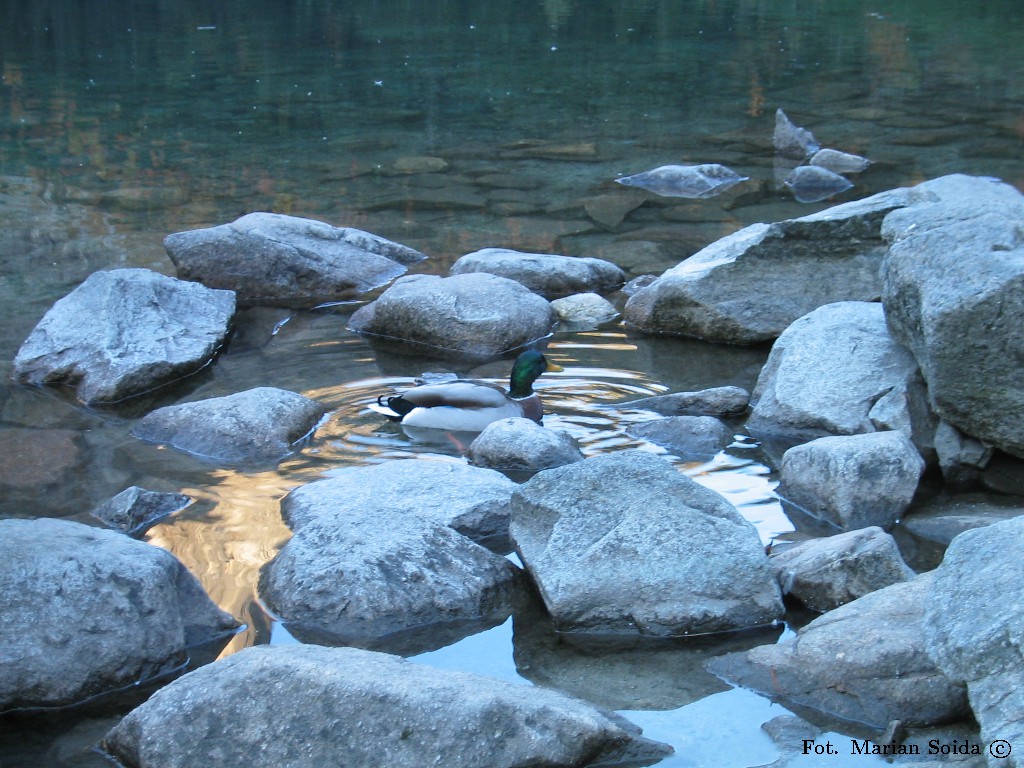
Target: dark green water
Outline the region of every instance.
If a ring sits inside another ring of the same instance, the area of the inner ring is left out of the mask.
[[[161,240],[170,232],[223,223],[250,211],[272,210],[365,229],[421,249],[432,258],[415,269],[444,275],[455,258],[480,247],[496,246],[608,258],[635,274],[660,272],[708,243],[747,224],[804,215],[828,204],[802,205],[775,188],[771,136],[777,107],[826,146],[863,155],[875,163],[838,202],[953,172],[997,176],[1024,190],[1024,7],[1016,0],[986,2],[746,1],[346,2],[0,2],[0,370],[6,383],[17,347],[49,306],[96,269],[139,265],[172,274]],[[292,641],[263,614],[254,596],[255,575],[287,537],[276,503],[286,491],[340,466],[402,457],[461,460],[451,448],[418,444],[384,428],[366,406],[378,393],[434,366],[430,361],[387,358],[344,329],[350,306],[292,316],[274,311],[251,311],[224,357],[181,397],[210,397],[264,384],[293,389],[326,402],[333,414],[308,448],[270,472],[225,471],[136,442],[128,433],[137,415],[86,412],[49,393],[0,384],[0,516],[77,516],[129,485],[186,492],[199,500],[187,512],[150,532],[150,541],[176,552],[220,604],[250,624],[228,651],[254,643]],[[563,688],[620,711],[678,749],[665,766],[749,766],[772,762],[778,754],[758,726],[783,711],[756,696],[713,684],[687,649],[582,656],[554,642],[540,620],[518,619],[423,657],[423,661]],[[767,349],[735,349],[640,336],[614,322],[592,332],[555,334],[550,350],[567,372],[543,380],[548,426],[570,431],[590,454],[637,445],[622,429],[647,415],[605,407],[641,395],[730,384],[752,387]],[[617,223],[594,219],[587,200],[618,189],[612,179],[666,163],[722,162],[757,181],[741,196],[644,204]],[[773,497],[771,467],[743,439],[709,463],[677,462],[682,470],[722,492],[769,538],[792,530]],[[108,723],[69,721],[70,733],[0,731],[0,766],[85,765],[96,760],[81,751]]]

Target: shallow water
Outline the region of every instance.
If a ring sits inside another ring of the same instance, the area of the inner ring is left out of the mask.
[[[173,274],[161,242],[166,233],[227,222],[248,211],[273,210],[367,229],[430,254],[415,270],[443,274],[458,256],[485,245],[598,256],[618,262],[632,273],[659,272],[714,240],[751,222],[777,220],[951,172],[998,176],[1024,190],[1024,11],[1016,0],[977,3],[779,2],[772,0],[495,3],[221,3],[211,10],[189,4],[88,2],[81,4],[0,0],[0,324],[0,371],[7,382],[16,348],[50,305],[96,269],[138,265]],[[386,352],[344,329],[355,303],[300,314],[261,308],[244,313],[232,342],[214,366],[143,405],[221,395],[262,384],[293,389],[326,403],[331,414],[306,447],[274,468],[238,472],[135,441],[128,432],[145,407],[106,412],[80,409],[59,393],[0,386],[0,516],[81,516],[128,485],[188,493],[197,502],[147,536],[182,558],[220,605],[248,623],[225,653],[256,643],[293,641],[260,607],[253,591],[258,572],[288,537],[277,503],[290,489],[344,466],[404,457],[462,462],[457,445],[415,441],[366,408],[378,394],[448,364]],[[747,692],[731,691],[701,671],[692,648],[581,655],[556,643],[532,613],[422,656],[422,661],[570,690],[620,710],[678,750],[664,765],[748,766],[771,762],[778,753],[758,726],[785,710]],[[654,416],[622,406],[637,396],[731,384],[752,387],[767,351],[643,337],[614,322],[589,331],[555,333],[549,353],[566,371],[540,379],[550,427],[570,431],[588,455],[629,447],[665,452],[624,435],[626,425]],[[826,146],[867,156],[875,163],[833,201],[802,206],[777,187],[770,136],[779,107]],[[737,425],[737,442],[703,463],[665,456],[736,504],[767,540],[794,530],[773,496],[771,462]],[[617,223],[593,214],[593,197],[622,191],[612,180],[664,164],[725,163],[753,181],[716,199],[648,201]],[[87,765],[80,748],[100,726],[86,723],[62,741],[40,731],[24,749],[3,735],[2,764]],[[502,379],[507,362],[475,368],[472,375]],[[404,174],[402,167],[439,168],[423,156],[444,159],[446,170]]]

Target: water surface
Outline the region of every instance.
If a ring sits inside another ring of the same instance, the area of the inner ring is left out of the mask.
[[[170,232],[224,223],[250,211],[271,210],[367,229],[430,254],[415,270],[443,275],[456,258],[479,247],[496,246],[608,258],[635,275],[660,272],[714,240],[752,222],[777,220],[951,172],[997,176],[1024,190],[1024,9],[1014,0],[973,3],[748,0],[615,2],[327,2],[121,3],[0,0],[0,323],[0,370],[9,382],[11,357],[46,309],[94,270],[137,265],[173,275],[161,241]],[[224,653],[256,643],[295,641],[262,610],[253,590],[258,572],[288,538],[277,504],[290,489],[342,467],[401,458],[462,462],[457,446],[415,442],[366,408],[377,395],[447,364],[385,352],[345,330],[352,304],[306,312],[254,308],[240,315],[236,335],[215,365],[157,398],[160,403],[209,397],[265,385],[292,389],[324,402],[331,415],[308,446],[276,467],[253,472],[221,468],[129,437],[144,408],[103,412],[79,408],[62,393],[0,385],[0,516],[76,518],[129,485],[188,493],[197,502],[147,536],[182,559],[220,605],[248,623]],[[621,711],[678,750],[665,766],[769,764],[778,754],[759,724],[785,711],[752,694],[731,690],[699,669],[705,649],[677,648],[586,654],[561,645],[539,612],[524,612],[504,624],[420,657],[424,661],[567,690]],[[767,351],[644,337],[614,321],[589,331],[555,333],[548,350],[566,371],[541,379],[548,426],[572,433],[587,455],[633,447],[656,451],[736,504],[766,541],[794,530],[773,496],[773,467],[738,424],[734,446],[707,461],[688,461],[625,435],[628,424],[654,416],[623,405],[640,396],[730,384],[752,387]],[[771,135],[777,107],[830,147],[867,156],[874,163],[849,192],[820,204],[801,205],[776,187]],[[754,181],[718,199],[649,201],[613,220],[593,200],[622,191],[612,180],[664,164],[723,163]],[[81,750],[108,721],[68,722],[69,727],[3,734],[3,765],[89,765],[96,759]],[[471,372],[502,379],[509,367],[497,362]]]

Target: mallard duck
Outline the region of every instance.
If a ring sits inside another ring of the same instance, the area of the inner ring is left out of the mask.
[[[519,355],[511,370],[509,392],[494,384],[473,380],[461,380],[417,386],[399,395],[390,397],[380,396],[377,401],[381,412],[390,419],[408,426],[471,432],[480,432],[491,422],[510,417],[525,417],[540,422],[543,414],[541,402],[532,385],[543,372],[564,370],[559,366],[550,362],[539,351],[529,350]]]

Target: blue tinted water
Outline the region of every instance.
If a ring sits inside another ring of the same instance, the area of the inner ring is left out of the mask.
[[[1018,0],[932,2],[725,0],[482,2],[327,2],[118,3],[0,0],[0,372],[47,308],[95,269],[137,265],[173,273],[161,243],[167,233],[226,222],[253,210],[272,210],[370,230],[430,254],[416,270],[444,274],[457,257],[479,247],[498,246],[610,258],[636,274],[660,271],[745,224],[803,215],[828,204],[801,205],[776,188],[770,139],[777,107],[814,132],[823,145],[867,156],[875,163],[834,203],[951,172],[993,175],[1024,189],[1024,13]],[[267,309],[247,313],[231,349],[183,395],[204,398],[263,384],[293,389],[327,403],[332,415],[308,448],[272,471],[240,472],[212,467],[133,440],[128,433],[137,415],[88,413],[44,392],[0,386],[0,444],[17,448],[0,451],[0,516],[75,516],[131,484],[189,493],[198,503],[148,536],[183,559],[219,604],[249,623],[226,653],[253,643],[290,641],[254,599],[255,575],[287,538],[277,503],[288,490],[340,466],[409,457],[461,460],[452,447],[419,444],[386,427],[366,406],[383,390],[409,382],[433,363],[388,357],[345,330],[349,306],[292,315]],[[678,750],[664,765],[746,766],[771,762],[777,753],[758,727],[783,710],[749,693],[718,688],[680,653],[580,655],[555,648],[540,628],[508,623],[419,657],[423,662],[563,688],[618,709]],[[624,434],[626,425],[651,415],[613,406],[639,396],[729,384],[751,387],[768,350],[713,347],[689,341],[645,338],[614,322],[593,331],[556,333],[550,353],[567,370],[541,380],[551,426],[572,433],[588,455],[633,446],[664,452]],[[615,225],[594,220],[584,202],[614,188],[613,179],[668,163],[723,163],[756,180],[741,196],[644,204]],[[728,497],[768,539],[793,529],[774,498],[772,469],[742,433],[733,447],[707,462],[670,461]],[[17,745],[5,737],[3,765],[87,765],[94,759],[81,751],[101,722],[75,726],[81,735],[41,732]]]

